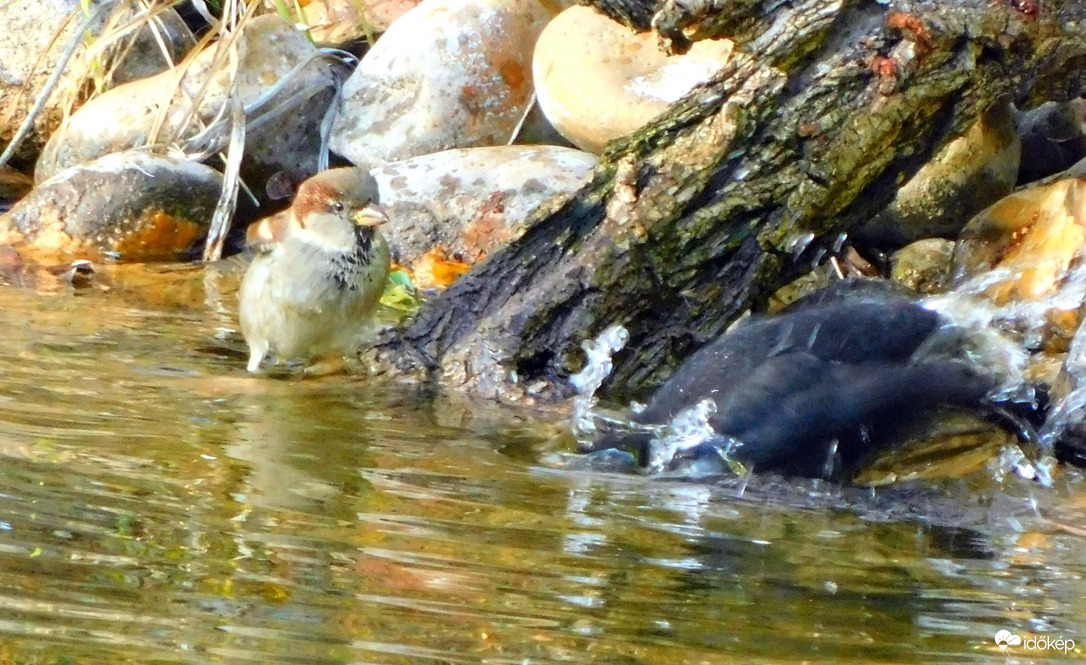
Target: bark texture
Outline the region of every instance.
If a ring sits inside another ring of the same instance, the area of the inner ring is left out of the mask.
[[[738,42],[740,55],[711,81],[691,93],[651,126],[610,145],[590,184],[571,199],[544,209],[528,232],[464,276],[409,324],[394,354],[438,374],[448,383],[491,396],[562,392],[565,377],[583,363],[579,345],[612,323],[623,323],[631,333],[627,349],[616,357],[610,388],[635,393],[659,384],[688,353],[726,328],[742,312],[763,302],[777,287],[839,247],[848,229],[884,208],[898,187],[947,141],[961,135],[987,106],[1009,98],[1021,104],[1079,95],[1086,72],[1086,3],[1078,0],[764,0],[594,0],[588,3],[629,24],[658,30],[663,48],[682,50],[694,39],[727,36]]]

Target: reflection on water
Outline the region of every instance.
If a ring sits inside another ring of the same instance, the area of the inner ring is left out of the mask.
[[[1024,650],[1005,656],[991,639],[998,630],[1086,642],[1085,484],[1077,473],[1063,474],[1049,491],[1017,478],[867,492],[757,478],[739,499],[734,489],[545,468],[553,428],[506,415],[494,416],[368,379],[272,380],[247,376],[241,340],[231,333],[230,300],[187,286],[170,298],[137,280],[85,292],[0,288],[0,322],[5,332],[0,362],[0,663],[485,663],[964,662],[1064,659],[1064,654]]]

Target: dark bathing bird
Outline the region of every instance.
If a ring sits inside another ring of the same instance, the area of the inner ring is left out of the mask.
[[[1005,416],[986,398],[997,382],[959,355],[945,353],[946,348],[961,350],[948,323],[940,314],[924,308],[878,282],[856,279],[815,293],[777,316],[751,317],[693,354],[650,398],[645,409],[631,418],[636,424],[663,424],[708,397],[716,406],[708,421],[715,433],[741,442],[729,455],[757,471],[776,471],[791,475],[844,479],[880,442],[867,433],[885,431],[931,415],[939,406],[954,405]],[[648,432],[607,433],[591,449],[626,448],[646,464],[653,434]],[[939,335],[949,336],[945,345],[934,344]],[[922,353],[935,345],[944,352]]]
[[[255,373],[269,354],[279,360],[308,360],[353,351],[384,289],[390,268],[389,250],[377,227],[388,220],[377,206],[377,186],[368,173],[356,168],[339,168],[322,172],[302,183],[291,208],[253,224],[247,232],[247,243],[258,252],[244,277],[239,294],[239,312],[242,333],[251,350],[247,370]]]

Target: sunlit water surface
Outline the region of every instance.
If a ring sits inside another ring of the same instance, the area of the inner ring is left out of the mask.
[[[1086,487],[1078,472],[1060,474],[1051,490],[1011,476],[1001,484],[983,478],[868,492],[756,479],[740,498],[735,488],[547,468],[555,425],[367,378],[253,379],[244,372],[243,344],[232,330],[231,301],[193,286],[138,285],[100,289],[0,287],[0,455],[0,663],[582,663],[1001,662],[1078,659],[1086,646]],[[1075,639],[1076,650],[1000,649],[992,638],[1002,628],[1027,638]]]

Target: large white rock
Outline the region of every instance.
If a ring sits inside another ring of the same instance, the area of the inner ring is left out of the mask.
[[[368,167],[452,148],[506,144],[532,96],[531,55],[533,44],[551,14],[536,0],[428,0],[400,17],[368,52],[343,88],[343,108],[332,129],[332,149],[357,165]]]
[[[434,255],[469,266],[479,261],[497,248],[520,236],[542,205],[561,200],[575,192],[587,182],[597,162],[596,156],[575,149],[552,146],[499,146],[451,150],[387,164],[371,171],[379,186],[380,203],[387,210],[390,221],[382,230],[397,261],[415,271],[416,280],[424,286],[442,286],[443,279],[425,273],[434,268]]]
[[[180,144],[197,133],[199,127],[212,123],[231,97],[230,57],[215,64],[217,45],[213,44],[197,56],[178,84],[178,72],[174,70],[114,88],[81,108],[50,139],[40,157],[34,174],[38,183],[65,169],[104,155],[145,145],[150,142]],[[333,78],[327,64],[314,60],[263,108],[262,112],[302,90],[317,92],[262,125],[251,124],[246,133],[246,157],[241,173],[254,192],[261,193],[268,178],[282,170],[297,183],[316,171],[319,142],[319,126],[333,95]],[[317,50],[298,30],[273,14],[250,20],[238,41],[238,78],[237,95],[243,104],[251,104],[284,78],[297,64],[309,60]],[[156,140],[149,135],[163,105],[168,105],[163,126]],[[200,122],[185,124],[197,99],[199,103],[194,113]],[[211,82],[201,97],[201,90],[209,78]]]
[[[537,41],[533,63],[535,86],[541,108],[557,130],[576,146],[599,154],[609,140],[632,133],[658,116],[693,88],[711,77],[730,59],[734,44],[726,40],[699,40],[685,55],[669,56],[659,50],[654,33],[637,33],[589,7],[577,6],[565,10],[550,22]]]

